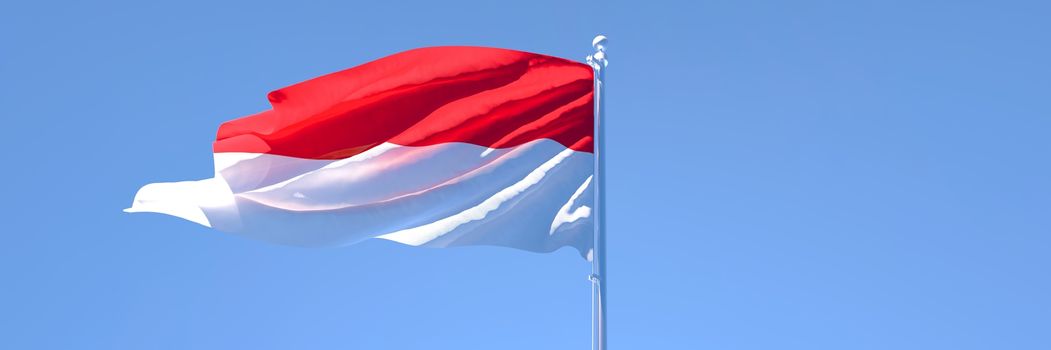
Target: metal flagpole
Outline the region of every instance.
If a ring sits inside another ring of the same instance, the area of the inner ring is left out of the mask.
[[[587,63],[594,69],[594,130],[595,172],[594,176],[595,196],[594,240],[592,254],[593,270],[589,278],[592,282],[593,309],[592,330],[592,350],[607,350],[606,314],[606,289],[607,285],[606,264],[605,217],[605,164],[604,73],[608,62],[606,58],[606,48],[607,38],[603,35],[598,35],[593,40],[592,45],[596,52],[587,56]]]

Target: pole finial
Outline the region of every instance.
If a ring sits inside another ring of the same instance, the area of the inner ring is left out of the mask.
[[[598,51],[604,51],[605,49],[605,45],[608,41],[607,37],[603,35],[597,35],[593,40],[592,44],[594,48]]]
[[[596,52],[587,56],[587,61],[596,71],[600,71],[608,65],[608,62],[606,58],[606,46],[608,42],[608,38],[603,35],[598,35],[592,40],[592,45]]]

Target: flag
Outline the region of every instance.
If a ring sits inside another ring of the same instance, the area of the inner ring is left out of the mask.
[[[218,230],[277,243],[306,246],[339,246],[375,237],[415,246],[442,247],[470,245],[499,245],[543,253],[571,245],[589,260],[592,253],[594,190],[594,71],[586,64],[538,54],[503,49],[474,47],[429,47],[395,54],[349,69],[315,78],[267,94],[272,109],[221,124],[213,145],[214,177],[205,180],[147,184],[138,191],[128,212],[154,212],[175,216]]]

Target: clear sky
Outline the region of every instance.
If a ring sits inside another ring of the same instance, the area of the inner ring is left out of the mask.
[[[609,329],[612,349],[1047,349],[1051,341],[1051,58],[1051,9],[1046,1],[792,1],[591,2],[525,1],[504,3],[420,2],[179,1],[167,3],[10,1],[0,6],[0,86],[4,240],[0,247],[0,349],[586,349],[590,343],[590,266],[569,249],[545,255],[492,247],[423,250],[380,240],[329,250],[271,245],[213,231],[170,216],[121,213],[144,183],[209,177],[212,171],[210,143],[220,122],[268,108],[267,91],[419,46],[461,44],[505,47],[583,60],[596,33],[610,36],[608,83]]]

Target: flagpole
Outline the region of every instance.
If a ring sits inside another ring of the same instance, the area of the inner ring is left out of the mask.
[[[599,35],[594,38],[592,43],[595,53],[587,56],[587,63],[594,69],[594,129],[595,173],[594,177],[595,189],[595,215],[594,238],[592,256],[593,270],[591,275],[593,303],[592,308],[592,350],[607,350],[606,313],[607,292],[605,222],[605,136],[604,103],[605,99],[604,74],[608,62],[606,58],[606,45],[608,41],[604,35]]]

